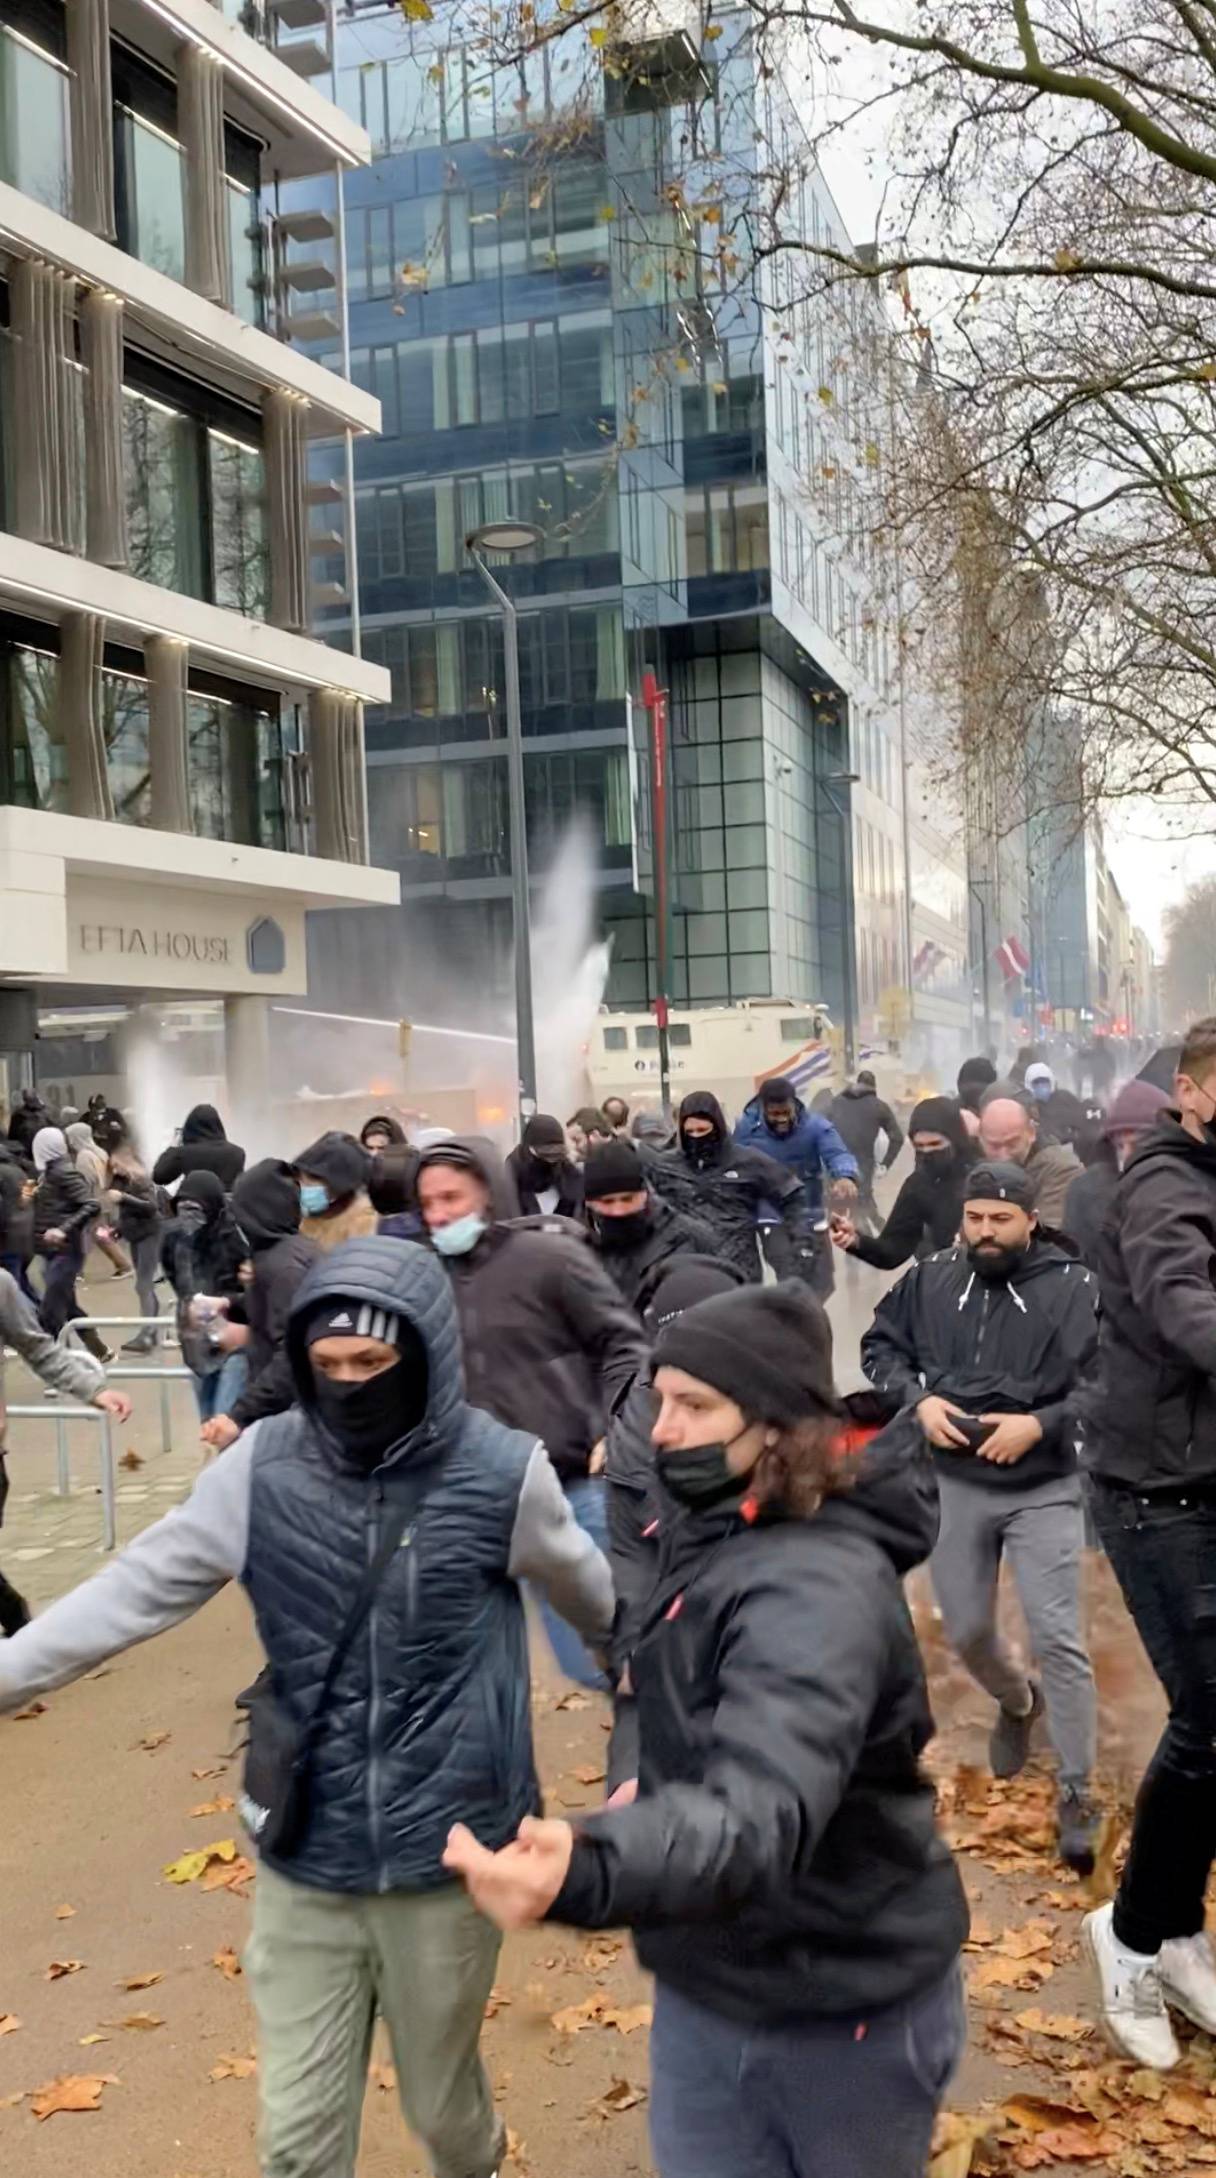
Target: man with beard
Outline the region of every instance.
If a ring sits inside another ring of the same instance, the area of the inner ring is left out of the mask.
[[[947,1636],[974,1678],[999,1704],[988,1747],[994,1776],[1015,1777],[1027,1761],[1034,1724],[1044,1709],[1059,1765],[1058,1810],[1061,1857],[1081,1874],[1092,1868],[1097,1818],[1089,1796],[1095,1749],[1095,1683],[1082,1635],[1080,1581],[1084,1520],[1072,1409],[1078,1384],[1097,1350],[1097,1283],[1086,1269],[1038,1234],[1031,1181],[1020,1164],[984,1163],[970,1173],[962,1213],[962,1245],[917,1264],[881,1302],[862,1344],[862,1368],[910,1433],[921,1433],[936,1453],[942,1524],[930,1566]],[[1016,1660],[998,1628],[998,1578],[1003,1557],[1008,1558],[1041,1681]]]
[[[657,1282],[666,1272],[673,1256],[714,1254],[714,1233],[703,1223],[675,1210],[652,1194],[638,1150],[625,1141],[617,1141],[590,1151],[583,1174],[588,1230],[605,1270],[628,1305],[644,1316]]]
[[[834,1208],[857,1199],[860,1166],[825,1112],[807,1109],[789,1078],[775,1077],[764,1082],[757,1096],[748,1103],[734,1130],[735,1143],[768,1156],[800,1179],[804,1191],[795,1273],[809,1283],[818,1297],[825,1300],[832,1290],[834,1275],[824,1187],[829,1187]],[[766,1255],[779,1277],[787,1275],[785,1263],[774,1256],[771,1215],[763,1216]]]
[[[721,1104],[710,1091],[692,1091],[679,1106],[676,1147],[648,1158],[645,1171],[656,1193],[678,1211],[704,1222],[714,1237],[709,1252],[736,1265],[750,1283],[763,1277],[757,1230],[762,1213],[775,1214],[779,1221],[766,1231],[767,1255],[779,1277],[796,1276],[813,1250],[814,1234],[805,1230],[805,1198],[800,1174],[759,1149],[732,1141]]]

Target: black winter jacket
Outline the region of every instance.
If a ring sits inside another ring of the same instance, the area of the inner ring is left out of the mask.
[[[152,1176],[157,1185],[168,1186],[196,1169],[215,1173],[228,1193],[245,1166],[245,1149],[227,1140],[220,1114],[211,1105],[198,1105],[191,1110],[183,1124],[181,1142],[168,1147],[156,1161]]]
[[[757,1227],[760,1210],[771,1206],[781,1221],[767,1238],[771,1262],[780,1276],[795,1274],[795,1247],[801,1236],[806,1195],[797,1173],[762,1152],[737,1143],[731,1137],[720,1103],[708,1091],[683,1100],[685,1105],[710,1118],[718,1131],[703,1166],[694,1165],[680,1145],[658,1153],[639,1142],[648,1181],[655,1193],[681,1213],[709,1228],[713,1245],[699,1248],[733,1263],[749,1282],[760,1282],[763,1275],[757,1244]]]
[[[33,1253],[34,1230],[33,1203],[26,1199],[27,1173],[18,1156],[5,1143],[0,1143],[0,1255],[10,1255],[27,1262]]]
[[[156,1184],[146,1175],[133,1173],[120,1187],[116,1182],[113,1190],[116,1206],[116,1227],[120,1237],[132,1245],[157,1236],[163,1221]]]
[[[183,1360],[200,1377],[217,1373],[226,1358],[211,1347],[207,1335],[190,1322],[190,1305],[196,1295],[229,1299],[231,1320],[243,1319],[245,1292],[238,1273],[247,1256],[246,1242],[226,1204],[213,1221],[191,1231],[176,1216],[166,1223],[161,1240],[161,1266],[177,1298],[177,1320]]]
[[[80,1240],[85,1228],[99,1215],[99,1205],[87,1182],[70,1159],[56,1159],[40,1175],[34,1200],[34,1222],[36,1247],[42,1251],[47,1232],[58,1229],[70,1243]]]
[[[713,1255],[717,1252],[716,1235],[707,1223],[674,1210],[667,1202],[651,1196],[649,1231],[627,1250],[603,1245],[603,1230],[592,1211],[589,1221],[590,1237],[601,1265],[626,1303],[641,1316],[649,1305],[655,1284],[673,1257],[683,1254]]]
[[[296,1391],[286,1340],[289,1315],[298,1287],[320,1253],[314,1243],[300,1234],[300,1198],[291,1167],[276,1158],[255,1164],[237,1180],[232,1199],[233,1214],[248,1246],[254,1274],[243,1299],[249,1334],[246,1346],[248,1377],[246,1388],[232,1408],[230,1418],[243,1429],[262,1416],[283,1411],[295,1403]]]
[[[1066,1198],[1062,1230],[1075,1244],[1083,1261],[1093,1270],[1098,1270],[1099,1238],[1117,1197],[1119,1172],[1113,1147],[1105,1141],[1100,1147],[1094,1161],[1071,1181]]]
[[[894,1270],[913,1257],[920,1258],[953,1245],[959,1231],[967,1181],[973,1159],[969,1152],[959,1154],[950,1170],[942,1177],[919,1165],[905,1179],[880,1233],[871,1236],[858,1232],[849,1253],[857,1260],[881,1269]]]
[[[885,1138],[883,1169],[889,1170],[896,1160],[904,1142],[903,1130],[889,1105],[878,1097],[875,1090],[849,1083],[833,1101],[826,1115],[859,1164],[863,1177],[872,1178],[875,1165],[877,1136],[881,1131]]]
[[[879,1303],[872,1326],[861,1342],[863,1371],[892,1409],[902,1409],[934,1393],[969,1413],[1034,1414],[1042,1429],[1042,1440],[1015,1463],[1000,1466],[963,1451],[935,1450],[934,1455],[951,1477],[994,1488],[1024,1489],[1076,1468],[1075,1421],[1083,1375],[1092,1366],[1097,1347],[1097,1283],[1090,1272],[1050,1242],[1034,1239],[1006,1281],[985,1281],[972,1269],[965,1247],[938,1254],[913,1267]]]
[[[583,1177],[580,1169],[568,1158],[553,1168],[540,1168],[543,1178],[538,1174],[536,1161],[520,1143],[506,1156],[505,1165],[516,1192],[521,1215],[558,1215],[574,1220],[582,1219],[584,1206]],[[538,1194],[550,1187],[557,1187],[557,1200],[551,1213],[542,1212]]]
[[[827,1501],[813,1519],[744,1521],[733,1506],[673,1517],[663,1540],[660,1576],[633,1659],[640,1728],[639,1797],[634,1807],[594,1815],[579,1829],[567,1879],[549,1917],[583,1927],[634,1926],[639,1959],[662,1983],[720,2015],[751,2025],[870,2011],[927,1989],[948,1970],[967,1932],[967,1911],[958,1873],[935,1825],[934,1793],[919,1758],[933,1731],[919,1652],[903,1594],[902,1577],[929,1553],[937,1530],[936,1490],[928,1460],[891,1453],[884,1434],[870,1446],[855,1490]]]
[[[1084,1402],[1087,1465],[1100,1477],[1148,1491],[1196,1484],[1216,1485],[1216,1141],[1194,1141],[1174,1112],[1167,1112],[1128,1160],[1097,1247],[1103,1307],[1098,1369]]]

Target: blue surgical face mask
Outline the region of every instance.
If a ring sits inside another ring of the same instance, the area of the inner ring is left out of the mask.
[[[324,1185],[318,1182],[303,1182],[300,1188],[300,1202],[303,1216],[321,1216],[330,1207],[330,1196]]]
[[[487,1228],[486,1220],[479,1213],[470,1213],[442,1227],[433,1229],[430,1236],[433,1245],[440,1254],[446,1256],[460,1256],[471,1252]]]
[[[1032,1095],[1039,1101],[1046,1101],[1052,1093],[1052,1085],[1040,1077],[1031,1084]]]

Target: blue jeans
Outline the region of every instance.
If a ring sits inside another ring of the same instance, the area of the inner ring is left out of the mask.
[[[608,1681],[578,1635],[542,1597],[540,1603],[542,1617],[555,1659],[561,1672],[580,1686],[599,1691],[607,1690]],[[565,1495],[579,1527],[589,1536],[606,1556],[609,1542],[604,1481],[598,1477],[579,1477],[564,1484]]]
[[[205,1376],[195,1375],[195,1390],[201,1420],[208,1421],[218,1415],[230,1413],[233,1405],[245,1389],[247,1378],[247,1359],[244,1351],[240,1350],[226,1355],[219,1370]]]
[[[652,2146],[660,2178],[923,2178],[936,2114],[965,2047],[966,2023],[961,1977],[955,1966],[946,1977],[914,1997],[873,2013],[796,2021],[784,2026],[745,2026],[693,2003],[661,1982],[657,1986],[650,2045]]]
[[[0,1253],[0,1268],[7,1272],[12,1276],[25,1298],[37,1309],[39,1305],[39,1297],[34,1291],[29,1281],[27,1259],[18,1254]]]

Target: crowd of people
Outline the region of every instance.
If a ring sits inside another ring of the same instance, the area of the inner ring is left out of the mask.
[[[818,1111],[782,1076],[764,1080],[733,1126],[714,1093],[691,1090],[669,1123],[625,1105],[530,1117],[510,1154],[439,1127],[414,1140],[391,1112],[250,1167],[211,1106],[196,1106],[150,1171],[105,1109],[56,1125],[27,1092],[0,1155],[0,1337],[53,1386],[127,1413],[103,1362],[60,1335],[81,1316],[76,1282],[94,1236],[138,1285],[137,1351],[172,1334],[194,1379],[206,1462],[189,1500],[37,1619],[0,1580],[0,1708],[15,1708],[186,1617],[232,1579],[250,1593],[267,1665],[241,1699],[251,1720],[242,1811],[261,1858],[247,1968],[260,2029],[263,2178],[353,2178],[371,2020],[387,2021],[405,2114],[440,2178],[493,2178],[506,2140],[478,2051],[502,1931],[547,1919],[586,1929],[628,1926],[655,1982],[650,2119],[660,2178],[918,2178],[964,2039],[965,1899],[921,1760],[934,1726],[904,1581],[926,1564],[950,1646],[992,1704],[988,1761],[997,1780],[1022,1772],[1040,1728],[1054,1758],[1061,1862],[1091,1873],[1103,1809],[1082,1584],[1086,1540],[1096,1530],[1169,1701],[1169,1723],[1144,1782],[1117,1897],[1083,1922],[1098,2011],[1115,2045],[1145,2067],[1178,2062],[1171,2009],[1216,2034],[1216,1967],[1203,1924],[1216,1841],[1216,1435],[1216,1019],[1186,1036],[1169,1093],[1138,1078],[1102,1103],[1072,1095],[1033,1052],[1003,1076],[982,1056],[900,1121],[866,1071]],[[575,1823],[543,1817],[532,1754],[523,1588],[532,1590],[560,1671],[613,1705],[606,1807]],[[840,1261],[887,1271],[860,1352],[867,1390],[840,1397],[825,1302]],[[997,1587],[1006,1562],[1026,1625],[1022,1654],[1003,1632]],[[914,1160],[884,1218],[874,1188],[905,1147]]]

